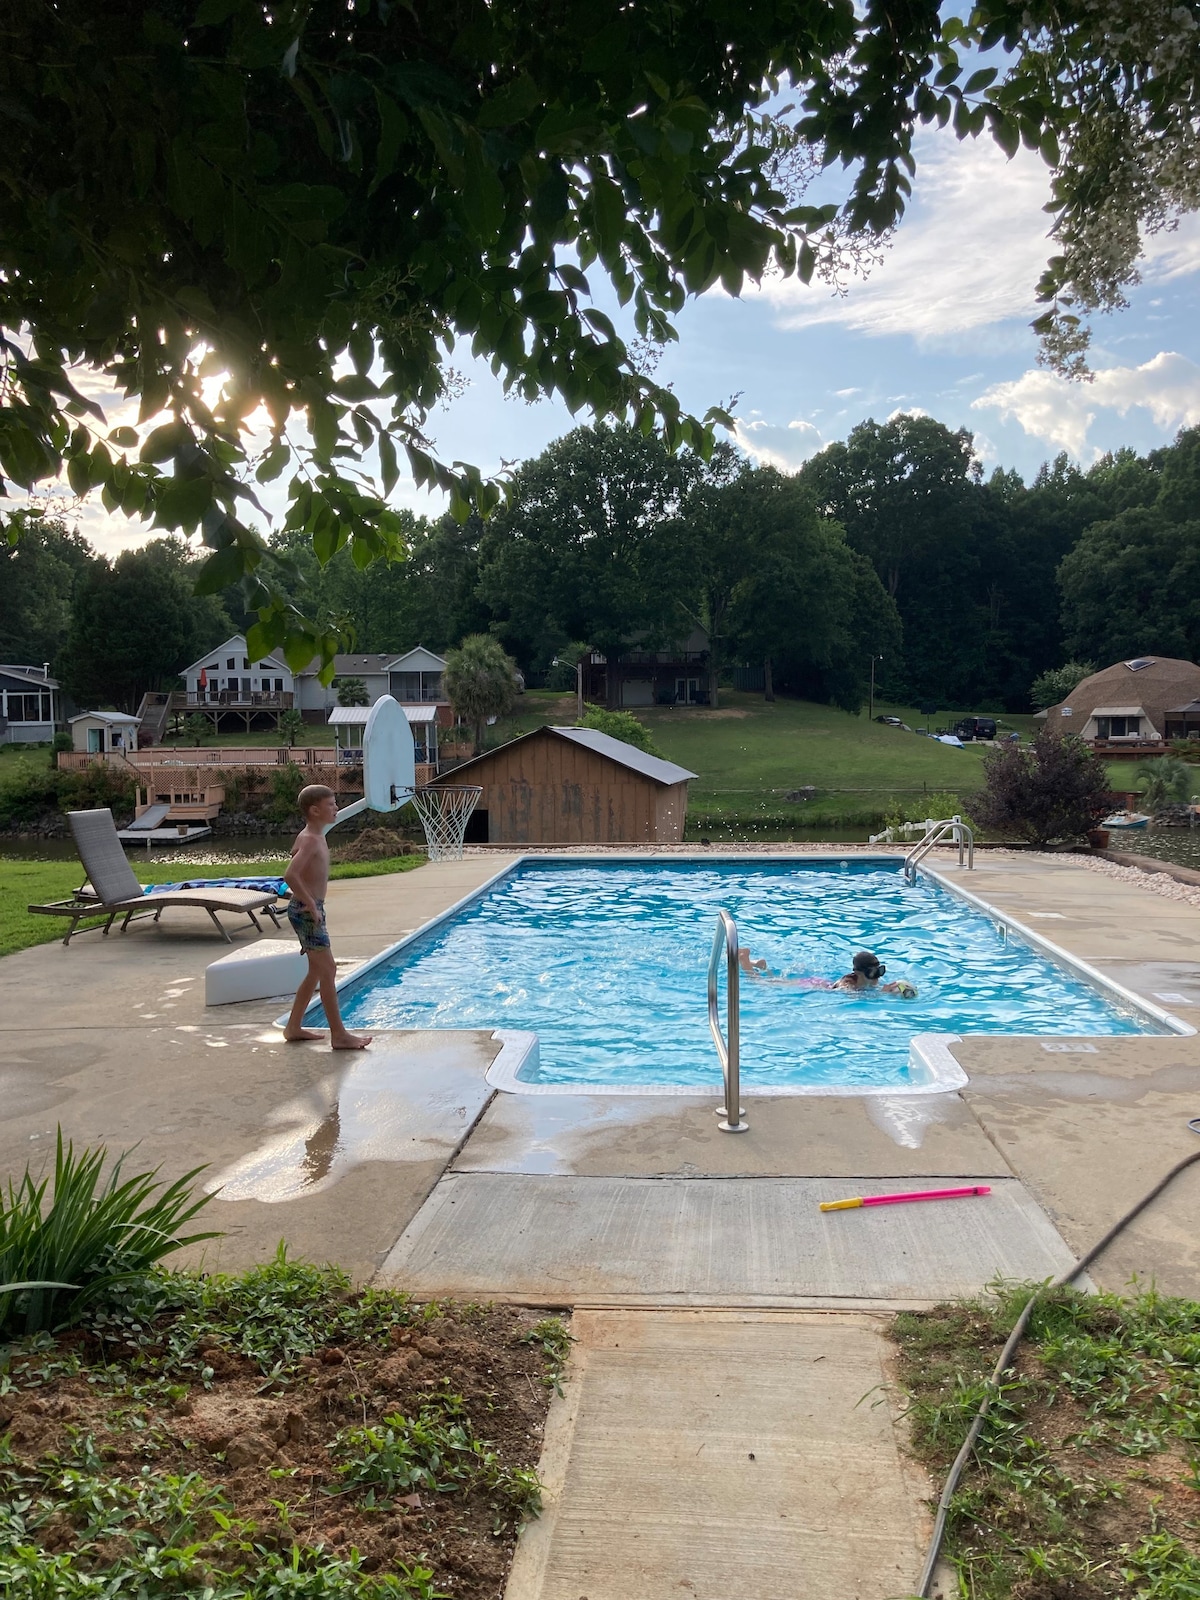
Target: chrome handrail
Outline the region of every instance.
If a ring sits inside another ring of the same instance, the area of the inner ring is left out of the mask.
[[[926,855],[939,843],[948,837],[958,844],[960,868],[964,863],[964,843],[966,850],[966,870],[974,870],[974,839],[972,829],[957,815],[951,818],[938,820],[927,819],[926,832],[920,841],[906,854],[903,869],[907,882],[916,882],[917,868]]]
[[[725,1103],[716,1113],[724,1119],[719,1125],[721,1131],[737,1133],[747,1130],[740,1101],[740,1004],[739,946],[736,925],[727,911],[720,908],[708,966],[708,1010],[710,1028],[723,1071]],[[728,1040],[721,1033],[718,1000],[719,962],[723,949],[726,955]]]

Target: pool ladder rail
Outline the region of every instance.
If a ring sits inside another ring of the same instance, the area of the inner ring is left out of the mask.
[[[947,819],[927,820],[925,834],[905,856],[903,869],[906,880],[910,883],[916,883],[918,866],[927,854],[937,845],[948,839],[958,844],[959,866],[963,866],[965,852],[967,870],[974,870],[974,841],[972,829],[957,815]]]
[[[716,1114],[724,1119],[718,1124],[722,1132],[739,1133],[748,1130],[740,1100],[740,980],[738,933],[734,921],[727,911],[720,909],[710,954],[707,985],[709,1024],[723,1072],[725,1101]],[[718,998],[720,960],[723,952],[726,958],[727,1037],[721,1031]]]

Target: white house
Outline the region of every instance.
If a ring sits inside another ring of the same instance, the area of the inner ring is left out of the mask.
[[[188,705],[262,706],[268,709],[287,708],[294,704],[295,678],[281,655],[273,653],[265,658],[251,660],[245,636],[237,634],[206,653],[181,671],[186,687]]]
[[[52,740],[61,722],[61,695],[58,681],[50,678],[48,664],[40,668],[22,665],[0,665],[0,742],[25,743],[47,742]]]
[[[335,678],[329,686],[322,685],[319,680],[319,661],[315,660],[297,674],[298,704],[308,721],[326,721],[338,702],[337,680],[351,677],[360,679],[365,683],[369,706],[386,694],[390,694],[403,705],[437,706],[440,720],[446,726],[452,719],[450,704],[444,693],[443,677],[446,659],[420,645],[404,653],[378,654],[349,653],[336,655],[334,662]]]
[[[79,714],[69,719],[73,751],[94,754],[129,751],[138,749],[137,731],[140,723],[138,716],[112,711],[93,711]]]

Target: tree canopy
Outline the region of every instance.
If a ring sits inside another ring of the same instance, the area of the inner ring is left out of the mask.
[[[402,449],[418,482],[448,489],[456,514],[493,509],[500,491],[468,464],[439,462],[422,430],[451,380],[447,362],[456,340],[467,340],[514,392],[661,429],[666,442],[709,449],[708,419],[690,418],[594,301],[588,272],[608,281],[642,341],[665,342],[684,299],[720,281],[732,293],[767,270],[809,276],[837,264],[848,241],[885,234],[905,210],[919,125],[949,122],[961,138],[987,131],[1011,154],[1023,140],[1053,167],[1061,249],[1042,286],[1052,358],[1077,363],[1087,338],[1079,317],[1119,300],[1134,272],[1141,232],[1196,204],[1197,0],[982,0],[966,22],[933,3],[833,0],[554,0],[358,0],[264,7],[259,0],[57,0],[8,0],[0,43],[0,478],[29,489],[64,472],[74,493],[100,489],[107,506],[202,540],[209,553],[201,582],[210,593],[244,579],[253,655],[283,645],[294,667],[338,645],[275,581],[255,486],[289,474],[286,529],[308,537],[322,563],[347,543],[358,566],[400,551],[405,533],[389,503]],[[71,370],[82,365],[139,401],[139,426],[111,429]],[[844,206],[807,203],[803,176],[839,161],[851,172]],[[1002,45],[1008,65],[972,68],[976,49]]]

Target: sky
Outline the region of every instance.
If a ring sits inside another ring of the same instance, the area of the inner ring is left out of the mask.
[[[898,412],[927,413],[952,427],[970,429],[985,474],[999,464],[1031,479],[1042,462],[1063,451],[1085,467],[1106,451],[1128,445],[1141,452],[1169,442],[1181,427],[1200,423],[1200,217],[1187,217],[1177,230],[1152,238],[1127,310],[1099,317],[1094,324],[1091,383],[1069,383],[1037,365],[1035,286],[1054,244],[1047,236],[1048,173],[1038,155],[1022,149],[1009,161],[988,137],[962,144],[947,130],[919,134],[913,200],[881,262],[843,294],[793,279],[768,280],[733,299],[719,288],[689,303],[677,319],[679,342],[667,347],[656,373],[694,414],[733,400],[737,442],[753,459],[790,471],[868,417],[881,422]],[[561,403],[507,400],[486,365],[456,353],[450,360],[467,381],[462,394],[430,418],[428,430],[444,460],[469,460],[489,473],[534,454],[587,417],[572,417]],[[155,535],[142,525],[105,513],[97,499],[70,512],[95,545],[111,555]],[[392,498],[399,505],[436,516],[444,502],[402,478]],[[104,396],[112,426],[133,409]],[[87,391],[102,397],[103,384],[89,379]]]

